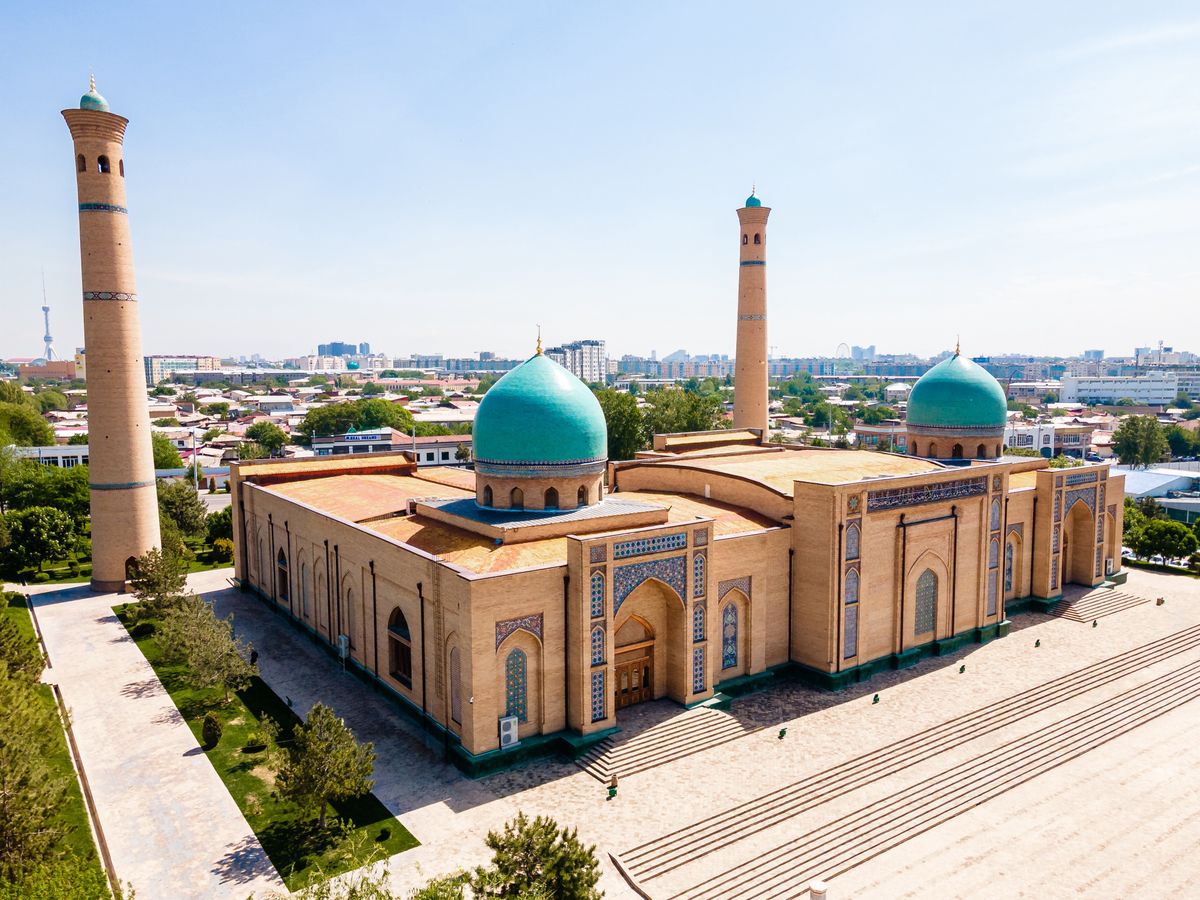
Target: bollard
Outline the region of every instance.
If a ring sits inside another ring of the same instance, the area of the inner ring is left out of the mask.
[[[809,883],[809,892],[811,900],[827,900],[827,887],[825,882],[820,880],[815,880]]]

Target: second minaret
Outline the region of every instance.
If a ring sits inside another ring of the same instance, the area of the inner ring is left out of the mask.
[[[740,225],[740,261],[735,371],[733,427],[759,429],[763,440],[768,437],[768,351],[765,249],[767,220],[770,212],[752,192],[744,207],[737,211]]]

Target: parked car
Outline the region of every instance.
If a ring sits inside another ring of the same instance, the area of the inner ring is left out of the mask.
[[[1149,558],[1149,563],[1161,565],[1165,563],[1163,556],[1156,554]]]
[[[1122,558],[1126,559],[1130,559],[1135,558],[1134,552],[1130,548],[1122,547],[1121,554]]]

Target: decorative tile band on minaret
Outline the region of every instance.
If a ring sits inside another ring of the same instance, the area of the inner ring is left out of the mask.
[[[85,347],[87,352],[88,430],[93,573],[91,587],[98,591],[123,590],[130,561],[160,544],[155,478],[138,309],[125,190],[123,138],[128,120],[110,112],[107,101],[96,91],[94,81],[77,108],[62,111],[73,138],[79,209]]]
[[[759,429],[764,440],[768,433],[768,349],[766,291],[766,224],[770,212],[752,192],[744,207],[737,211],[740,225],[740,256],[733,427]]]

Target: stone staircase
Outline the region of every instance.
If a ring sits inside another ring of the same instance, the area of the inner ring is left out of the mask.
[[[1088,624],[1097,619],[1118,613],[1137,606],[1151,602],[1149,598],[1136,595],[1112,588],[1097,588],[1077,598],[1061,601],[1050,610],[1050,615]]]

